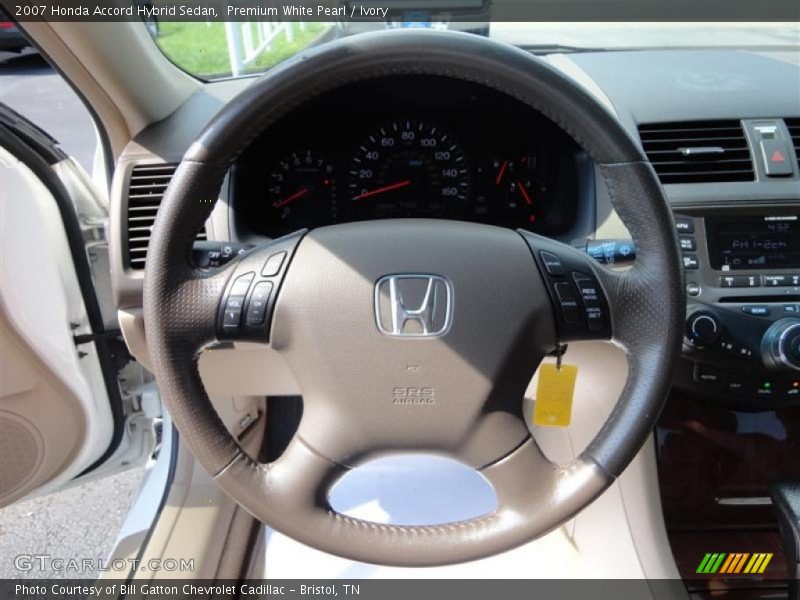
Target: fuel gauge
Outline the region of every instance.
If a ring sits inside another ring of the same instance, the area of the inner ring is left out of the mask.
[[[481,189],[483,198],[479,197],[476,212],[482,209],[497,220],[507,224],[519,227],[528,227],[544,218],[549,210],[545,197],[549,195],[547,186],[537,175],[538,168],[536,155],[528,153],[513,158],[495,157],[482,164],[479,169],[479,176],[482,182]]]

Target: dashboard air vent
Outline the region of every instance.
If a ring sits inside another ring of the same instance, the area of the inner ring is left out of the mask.
[[[151,230],[164,193],[177,168],[177,164],[151,164],[133,166],[128,187],[127,221],[128,259],[130,268],[137,270],[144,270],[146,254],[150,238]],[[205,231],[200,231],[197,237],[198,241],[206,239]]]
[[[740,122],[735,120],[683,122],[642,125],[639,130],[644,150],[663,184],[742,181],[754,181],[753,164],[748,144]]]
[[[799,168],[800,168],[800,117],[798,118],[787,118],[785,121],[787,127],[793,144]]]

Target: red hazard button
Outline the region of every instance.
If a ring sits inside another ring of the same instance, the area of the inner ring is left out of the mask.
[[[760,143],[760,148],[764,162],[764,166],[765,174],[770,177],[781,177],[792,176],[794,169],[794,161],[790,160],[791,155],[787,146],[783,140],[762,140]]]

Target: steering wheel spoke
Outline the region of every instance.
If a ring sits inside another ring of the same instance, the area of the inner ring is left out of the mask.
[[[584,457],[580,457],[565,465],[555,464],[546,457],[534,439],[530,439],[509,455],[480,471],[493,486],[498,496],[499,513],[507,515],[528,512],[533,505],[539,508],[532,522],[527,524],[539,531],[549,531],[577,513],[586,502],[600,494],[607,487],[610,477],[592,461]],[[523,543],[530,538],[529,534],[527,538],[521,537],[519,543]]]
[[[563,243],[525,231],[518,231],[530,247],[551,298],[560,343],[584,340],[611,340],[613,333],[612,328],[614,321],[613,308],[615,304],[609,296],[610,291],[617,291],[619,286],[614,283],[620,275],[599,265],[589,256]]]
[[[275,301],[295,250],[306,231],[301,231],[258,247],[245,254],[227,268],[227,282],[221,290],[216,318],[216,337],[220,340],[232,340],[263,342],[269,341],[269,335]]]
[[[406,566],[429,566],[475,559],[520,545],[566,521],[607,488],[610,478],[592,461],[580,458],[567,465],[556,465],[545,457],[533,439],[529,439],[512,452],[480,470],[494,488],[498,499],[497,508],[491,513],[463,521],[425,526],[397,525],[369,522],[339,513],[330,505],[329,496],[332,488],[350,469],[316,452],[297,435],[279,459],[267,465],[260,465],[242,452],[214,479],[236,498],[256,493],[261,497],[269,497],[269,502],[260,504],[259,515],[281,532],[303,543],[318,544],[320,539],[347,540],[336,553],[357,560]],[[471,543],[457,543],[450,537],[454,534],[468,538]]]

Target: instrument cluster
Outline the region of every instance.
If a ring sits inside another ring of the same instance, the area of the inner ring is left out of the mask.
[[[232,192],[239,226],[256,234],[274,238],[301,229],[346,222],[393,218],[438,218],[478,222],[551,234],[567,233],[574,221],[581,190],[579,185],[583,151],[560,129],[529,106],[502,93],[470,82],[429,76],[379,78],[345,86],[299,106],[275,123],[246,150],[235,167]]]

